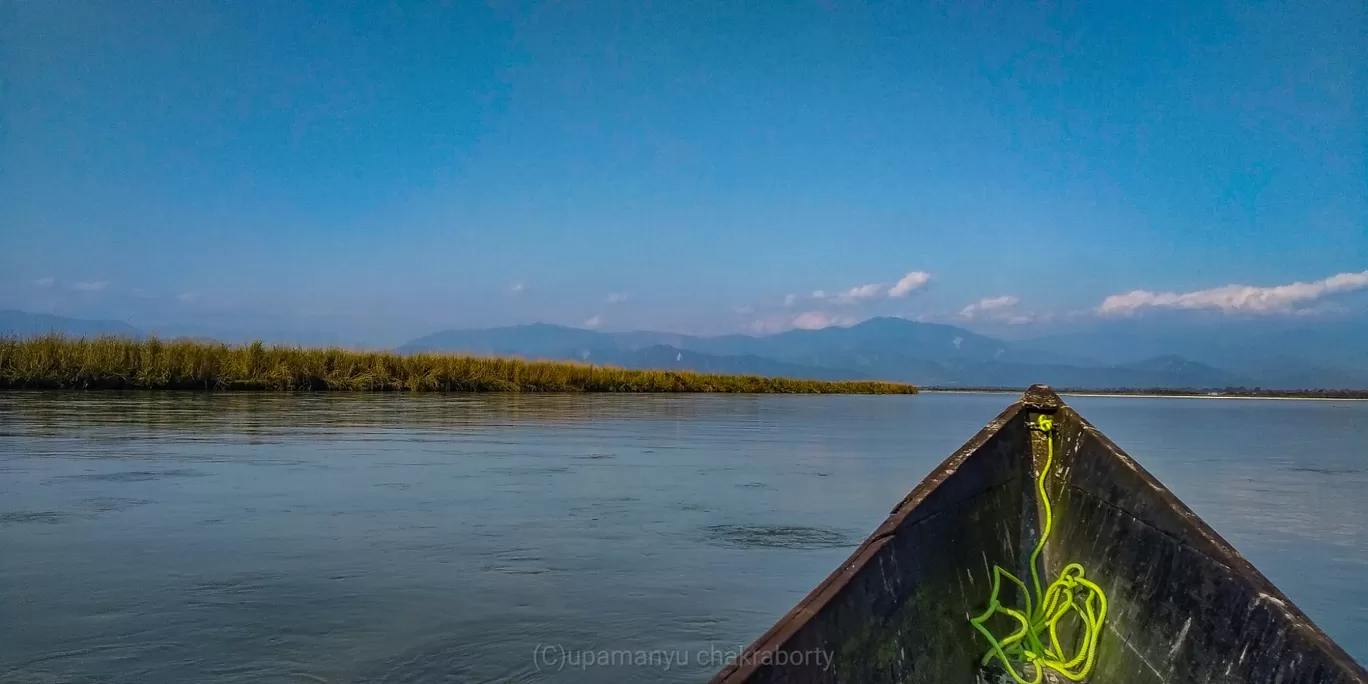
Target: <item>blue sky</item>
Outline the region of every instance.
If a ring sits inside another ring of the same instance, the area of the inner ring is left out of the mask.
[[[1190,308],[1213,315],[1332,315],[1368,283],[1368,10],[1359,0],[1256,3],[1079,3],[1029,8],[1017,3],[398,3],[0,2],[0,307],[155,323],[246,325],[267,319],[389,342],[435,329],[535,321],[709,333],[820,325],[886,314],[1028,330],[1080,319]]]

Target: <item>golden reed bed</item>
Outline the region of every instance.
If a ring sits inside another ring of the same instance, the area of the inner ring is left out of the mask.
[[[868,381],[833,382],[657,370],[635,370],[571,363],[428,353],[407,355],[390,352],[253,344],[237,345],[186,340],[133,339],[117,337],[74,338],[57,335],[0,339],[0,389],[101,389],[423,391],[460,392],[501,391],[548,392],[679,392],[916,394],[914,385]]]

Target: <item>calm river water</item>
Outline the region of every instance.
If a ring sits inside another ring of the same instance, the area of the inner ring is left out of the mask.
[[[533,682],[703,681],[824,578],[921,478],[1011,401],[1011,395],[926,395],[910,397],[691,396],[453,396],[86,394],[0,392],[0,682]],[[1156,399],[1066,398],[1217,529],[1361,662],[1368,655],[1368,402]],[[580,669],[564,654],[599,649],[659,651],[688,662]]]

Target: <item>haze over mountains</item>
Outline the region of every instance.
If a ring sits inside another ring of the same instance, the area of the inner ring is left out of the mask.
[[[1023,340],[1003,340],[956,326],[885,317],[870,319],[852,326],[788,331],[770,335],[730,335],[706,337],[648,331],[604,332],[540,323],[487,329],[447,330],[420,337],[397,347],[400,352],[440,351],[588,362],[632,368],[672,369],[832,380],[873,379],[909,382],[930,386],[1020,387],[1039,382],[1070,388],[1198,388],[1259,387],[1277,389],[1368,389],[1368,347],[1361,343],[1368,328],[1359,320],[1297,328],[1272,328],[1256,321],[1227,321],[1194,332],[1192,322],[1120,321],[1101,327]],[[54,331],[75,335],[143,335],[149,333],[121,321],[95,321],[0,310],[0,334],[24,336]],[[197,336],[241,342],[241,336]],[[149,332],[171,337],[162,329]]]

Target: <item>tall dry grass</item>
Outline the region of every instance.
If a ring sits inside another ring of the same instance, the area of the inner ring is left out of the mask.
[[[0,388],[263,390],[426,391],[631,392],[827,393],[910,394],[918,391],[912,385],[866,381],[833,382],[648,370],[630,370],[582,364],[440,354],[401,354],[328,348],[210,343],[195,341],[101,337],[88,339],[51,335],[0,339]]]

